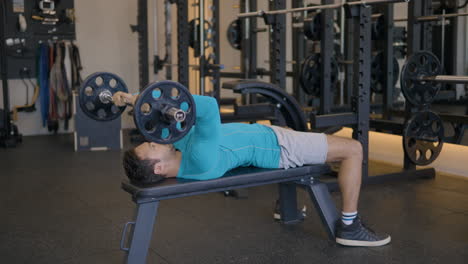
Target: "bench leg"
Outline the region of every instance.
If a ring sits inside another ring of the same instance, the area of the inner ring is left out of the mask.
[[[304,216],[303,217],[302,211],[298,210],[297,205],[297,198],[296,183],[279,183],[279,204],[280,208],[281,222],[288,224],[294,224],[299,222],[303,220]]]
[[[335,241],[335,225],[336,221],[341,217],[332,198],[328,189],[327,185],[323,183],[312,183],[304,186],[307,190],[315,206],[319,213],[321,219],[331,240]]]
[[[138,204],[136,214],[136,219],[130,241],[130,246],[128,250],[127,263],[132,264],[142,264],[146,263],[146,259],[151,240],[152,235],[158,208],[159,202],[153,202],[149,203]]]

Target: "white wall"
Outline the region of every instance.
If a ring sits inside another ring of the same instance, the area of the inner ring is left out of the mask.
[[[18,112],[18,121],[14,123],[18,126],[20,132],[24,135],[32,135],[45,134],[49,133],[46,127],[42,127],[42,121],[40,111],[40,104],[38,98],[36,105],[36,111],[30,113]],[[9,89],[10,107],[12,108],[17,105],[24,105],[26,100],[26,89],[22,81],[18,80],[9,80],[8,83]],[[3,92],[0,92],[0,108],[4,108],[3,105]],[[70,122],[70,131],[73,131],[74,127],[73,122]],[[60,126],[61,128],[59,132],[62,133],[63,131],[63,124],[61,121]],[[29,94],[32,95],[33,91],[31,88]],[[0,83],[0,87],[3,89],[2,85]]]
[[[228,28],[229,24],[237,18],[236,14],[240,12],[239,4],[240,0],[234,0],[229,2],[228,0],[229,4],[221,5],[220,8],[221,19],[220,20],[220,36],[219,34],[221,52],[220,63],[225,66],[224,71],[231,72],[240,72],[241,60],[241,52],[231,47],[227,39],[226,33]],[[237,96],[230,90],[222,89],[221,92],[221,97],[233,97]],[[220,81],[225,82],[230,80],[226,78],[224,78]]]
[[[139,87],[138,74],[138,61],[137,34],[131,32],[129,24],[136,24],[137,10],[137,1],[119,0],[101,0],[97,1],[89,0],[80,0],[75,2],[77,21],[76,27],[77,35],[77,41],[80,48],[82,63],[84,67],[82,74],[83,78],[92,73],[98,71],[105,71],[112,72],[120,76],[126,83],[130,92],[137,92]],[[133,123],[131,117],[124,113],[122,116],[123,123],[123,127],[130,127]]]
[[[137,6],[136,1],[120,0],[77,0],[75,3],[77,45],[79,46],[83,67],[82,76],[83,78],[92,73],[98,71],[107,71],[115,73],[124,79],[130,91],[136,91],[138,88],[138,68],[137,35],[131,32],[129,24],[136,24]],[[32,113],[19,113],[19,119],[17,123],[20,131],[23,135],[49,134],[47,127],[43,128],[41,124],[40,107],[40,103],[36,102],[37,111]],[[9,84],[10,98],[11,106],[24,104],[26,95],[23,83],[19,80],[10,80]],[[123,115],[123,127],[132,126],[133,122],[128,115]],[[0,93],[0,107],[3,107],[2,93]],[[73,131],[73,121],[71,121],[70,131]],[[60,133],[65,132],[61,128]]]

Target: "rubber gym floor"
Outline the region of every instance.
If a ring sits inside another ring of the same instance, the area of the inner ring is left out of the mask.
[[[392,234],[392,244],[377,248],[351,248],[339,246],[328,239],[313,206],[305,192],[298,191],[299,204],[307,206],[307,217],[304,222],[290,226],[279,224],[272,219],[272,211],[277,193],[277,186],[273,185],[248,189],[248,199],[237,199],[217,193],[165,201],[161,202],[147,263],[468,263],[468,181],[449,176],[438,174],[435,180],[402,181],[364,187],[360,198],[360,213],[368,224],[376,230]],[[124,223],[133,219],[135,206],[127,193],[120,189],[120,180],[124,175],[121,163],[121,152],[88,152],[74,153],[72,135],[26,137],[19,147],[12,149],[0,149],[0,168],[2,179],[2,187],[0,193],[0,263],[123,263],[125,255],[119,248],[122,227]],[[375,173],[395,171],[399,168],[373,162],[370,171]],[[339,192],[332,195],[339,202]]]

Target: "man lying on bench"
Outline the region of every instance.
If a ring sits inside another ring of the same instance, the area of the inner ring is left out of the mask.
[[[355,140],[317,133],[299,132],[275,126],[237,123],[221,124],[218,104],[214,98],[194,95],[196,107],[196,124],[186,136],[172,145],[164,145],[151,142],[147,142],[125,152],[123,162],[125,172],[131,181],[143,183],[155,183],[170,177],[174,177],[199,180],[206,180],[220,177],[233,168],[244,166],[253,166],[263,168],[287,168],[302,166],[306,164],[320,164],[337,161],[341,162],[338,181],[342,195],[342,218],[336,225],[336,242],[342,245],[351,246],[381,246],[389,243],[391,239],[389,235],[377,234],[365,226],[358,215],[357,209],[361,183],[362,160],[363,156],[361,144]],[[127,102],[135,102],[136,96],[120,92],[114,94],[114,104],[123,106]]]

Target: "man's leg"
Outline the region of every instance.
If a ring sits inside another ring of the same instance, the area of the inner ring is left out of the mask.
[[[321,164],[336,161],[341,162],[341,166],[338,178],[338,182],[343,196],[342,205],[342,219],[337,222],[336,229],[336,240],[339,244],[351,246],[378,246],[387,244],[391,241],[389,235],[378,235],[364,226],[357,214],[358,202],[361,184],[363,151],[360,142],[353,139],[349,139],[335,136],[331,136],[319,133],[301,132],[289,130],[278,127],[272,127],[276,134],[281,150],[280,168],[287,168],[301,166],[305,164]]]
[[[358,202],[361,184],[363,151],[360,142],[356,140],[327,135],[328,147],[327,162],[341,162],[340,170],[338,176],[338,181],[342,195],[342,220],[337,223],[336,237],[336,242],[343,245],[352,246],[381,246],[389,243],[392,239],[387,235],[379,235],[368,229],[363,225],[360,219],[357,215]]]
[[[342,195],[342,210],[345,212],[353,212],[357,211],[359,195],[360,191],[362,174],[362,160],[363,156],[361,143],[351,139],[328,135],[327,134],[328,147],[327,162],[341,162],[341,165],[338,177],[338,181]]]

